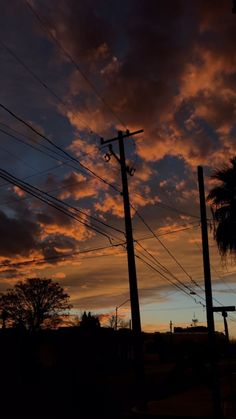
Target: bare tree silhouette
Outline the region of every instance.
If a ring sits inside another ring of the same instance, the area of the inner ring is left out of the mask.
[[[41,329],[43,327],[54,327],[60,323],[67,312],[72,307],[69,303],[69,295],[65,293],[62,287],[56,282],[54,282],[50,279],[34,278],[30,278],[23,282],[19,282],[0,297],[0,308],[1,316],[4,326],[10,326],[19,327],[33,331]]]

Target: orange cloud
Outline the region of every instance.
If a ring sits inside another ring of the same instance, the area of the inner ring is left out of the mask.
[[[16,186],[13,186],[13,190],[16,195],[21,198],[25,196],[26,196],[26,194],[23,190]]]
[[[96,210],[104,213],[110,213],[120,218],[123,218],[124,211],[122,198],[118,196],[114,196],[107,194],[105,194],[105,196],[102,203],[98,202],[94,204],[94,206]]]
[[[62,183],[63,190],[59,194],[59,198],[63,200],[64,199],[72,198],[76,200],[83,198],[89,197],[93,197],[97,196],[98,192],[98,183],[97,179],[91,178],[88,179],[84,176],[75,172],[70,172],[72,173],[67,174]]]

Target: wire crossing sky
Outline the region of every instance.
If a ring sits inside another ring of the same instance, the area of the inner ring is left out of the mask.
[[[203,272],[202,265],[199,205],[196,166],[204,165],[207,194],[214,184],[211,174],[236,155],[235,132],[236,59],[235,52],[236,22],[228,2],[205,0],[174,0],[170,3],[163,1],[126,0],[125,4],[103,0],[82,2],[61,0],[55,3],[44,0],[22,1],[13,0],[3,4],[0,19],[0,89],[0,169],[1,183],[0,232],[3,239],[0,244],[0,291],[4,291],[21,279],[37,276],[57,279],[71,296],[74,312],[88,310],[106,317],[121,303],[129,298],[125,229],[119,165],[113,156],[104,157],[110,150],[100,146],[100,137],[114,138],[119,130],[145,130],[138,139],[125,139],[128,166],[135,168],[135,175],[129,178],[130,199],[135,242],[138,283],[143,330],[168,330],[170,320],[177,326],[191,324],[195,312],[200,325],[205,324]],[[214,301],[215,305],[235,305],[235,260],[221,261],[213,236],[212,215],[209,209],[208,218]],[[230,333],[236,337],[235,316],[231,314],[229,320]],[[129,319],[129,303],[119,309]],[[216,328],[223,331],[223,323],[218,315]],[[194,306],[191,314],[190,303]]]

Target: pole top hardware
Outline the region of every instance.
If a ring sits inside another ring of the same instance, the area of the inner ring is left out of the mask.
[[[136,169],[132,167],[126,166],[126,170],[127,172],[130,176],[134,176]]]
[[[219,307],[213,307],[213,312],[223,312],[236,311],[236,307],[234,306],[221,306]]]
[[[139,130],[131,132],[128,130],[127,129],[125,133],[121,132],[123,131],[118,131],[118,136],[108,140],[104,140],[104,138],[102,137],[100,138],[101,144],[102,145],[113,142],[119,140],[120,137],[124,138],[133,136],[144,132],[144,130],[142,129]]]
[[[107,162],[109,162],[111,158],[111,153],[106,153],[104,156],[104,160]]]

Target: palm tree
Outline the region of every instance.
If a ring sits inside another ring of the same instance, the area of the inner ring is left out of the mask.
[[[214,236],[220,253],[222,257],[226,257],[228,253],[236,256],[236,156],[230,160],[230,165],[215,171],[211,178],[218,180],[219,184],[212,188],[207,198],[207,200],[211,202],[211,206],[214,222],[215,220]]]

